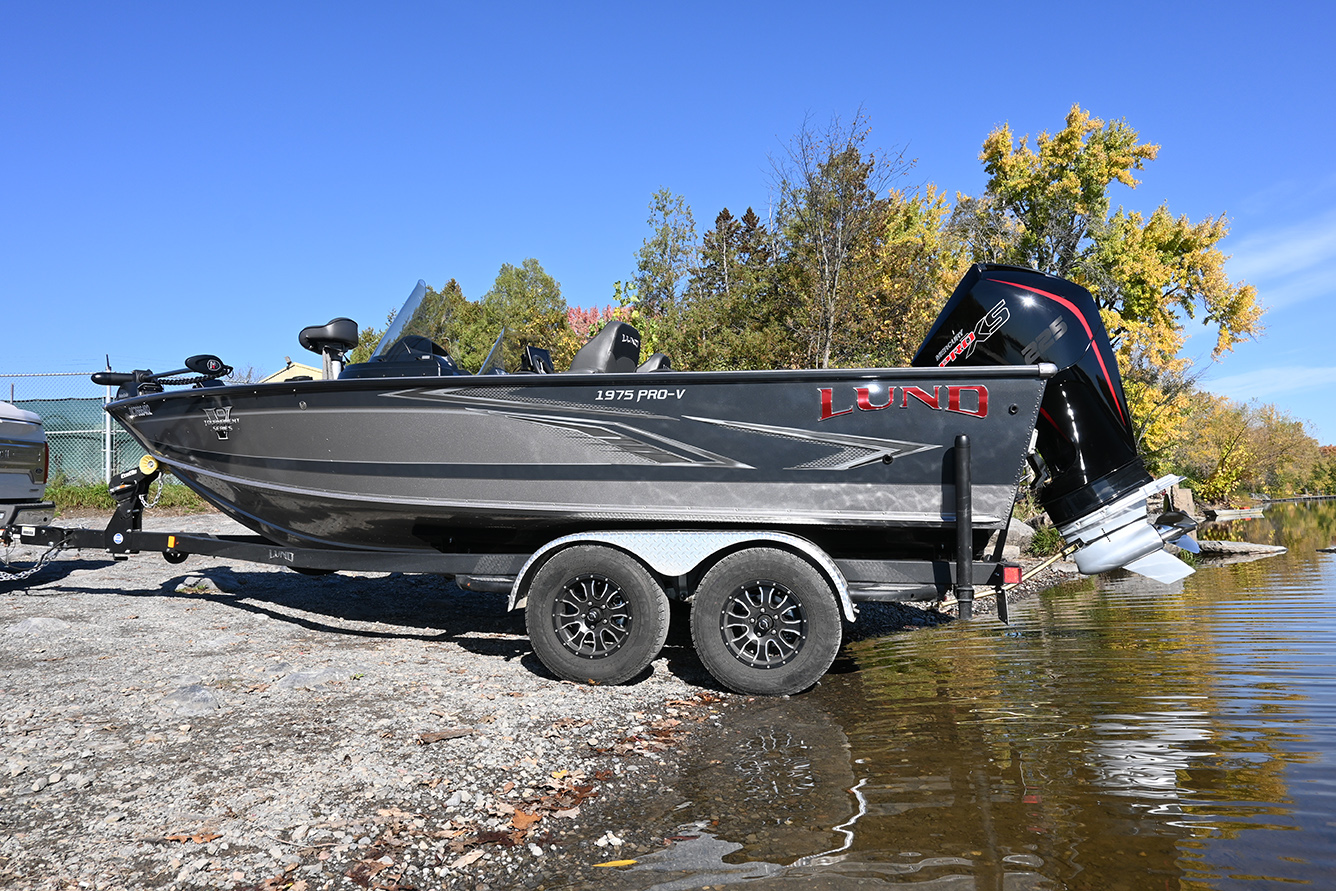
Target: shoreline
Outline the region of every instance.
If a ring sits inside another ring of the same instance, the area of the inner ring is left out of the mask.
[[[312,578],[274,568],[195,557],[177,567],[147,553],[116,564],[105,556],[72,553],[45,567],[30,589],[0,588],[0,886],[37,889],[228,888],[542,888],[602,863],[635,858],[665,846],[653,827],[619,826],[618,802],[670,800],[696,742],[718,732],[731,709],[762,700],[721,691],[696,659],[677,609],[668,644],[645,675],[622,687],[576,685],[551,677],[530,651],[521,616],[504,613],[504,596],[465,592],[437,577],[350,573]],[[954,616],[915,604],[865,604],[848,642],[955,621]],[[201,532],[230,532],[221,514],[154,515],[145,526]],[[1022,601],[1065,577],[1050,572],[1009,596]]]

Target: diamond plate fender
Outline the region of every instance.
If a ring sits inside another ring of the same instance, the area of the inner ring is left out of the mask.
[[[716,553],[742,545],[778,544],[808,556],[832,584],[846,621],[854,622],[858,613],[851,599],[846,579],[828,554],[810,541],[795,535],[769,531],[658,530],[652,531],[617,531],[577,533],[548,542],[528,559],[513,583],[507,609],[513,610],[524,606],[527,598],[525,589],[536,568],[546,556],[561,548],[578,543],[606,544],[632,554],[662,575],[673,577],[685,576]]]

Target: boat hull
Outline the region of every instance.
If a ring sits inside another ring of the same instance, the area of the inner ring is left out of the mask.
[[[504,550],[587,529],[702,526],[789,528],[932,548],[954,523],[953,441],[961,433],[972,438],[975,524],[983,533],[1001,527],[1013,503],[1046,381],[1038,367],[581,375],[504,375],[292,382],[179,390],[115,401],[107,409],[165,467],[219,509],[275,542],[336,547]]]

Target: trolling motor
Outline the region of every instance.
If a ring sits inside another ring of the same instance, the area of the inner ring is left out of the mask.
[[[1063,279],[1019,267],[980,263],[970,270],[954,292],[911,363],[919,367],[1053,364],[1058,370],[1047,384],[1040,407],[1032,464],[1037,475],[1037,497],[1066,541],[1078,547],[1073,556],[1082,573],[1094,574],[1122,566],[1165,583],[1184,578],[1194,570],[1162,550],[1167,541],[1196,553],[1195,521],[1181,512],[1166,513],[1152,523],[1147,520],[1147,499],[1182,480],[1173,474],[1153,481],[1136,452],[1134,432],[1116,360],[1095,301],[1086,289]]]
[[[204,354],[191,357],[185,360],[185,368],[155,374],[151,370],[145,369],[124,373],[109,370],[92,373],[91,378],[94,384],[106,386],[118,386],[117,399],[131,398],[139,395],[162,392],[164,385],[178,386],[191,385],[198,387],[213,384],[216,380],[232,373],[233,369],[216,356]],[[193,372],[193,377],[178,377]]]

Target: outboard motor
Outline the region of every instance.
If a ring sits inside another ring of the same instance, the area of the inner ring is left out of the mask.
[[[1041,405],[1035,441],[1039,477],[1037,497],[1066,541],[1079,547],[1073,556],[1082,573],[1094,574],[1121,566],[1166,583],[1185,577],[1194,570],[1161,549],[1166,540],[1195,551],[1190,525],[1181,516],[1165,516],[1153,526],[1147,519],[1147,498],[1177,483],[1182,477],[1168,476],[1152,481],[1136,451],[1134,432],[1115,357],[1095,302],[1087,290],[1064,279],[1017,267],[979,263],[969,271],[954,292],[911,363],[919,367],[1053,364],[1058,370],[1047,385]]]

